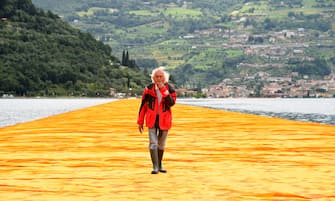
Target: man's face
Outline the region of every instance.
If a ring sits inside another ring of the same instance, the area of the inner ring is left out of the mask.
[[[153,80],[154,79],[155,84],[161,84],[165,82],[165,79],[163,71],[159,70],[154,74]]]

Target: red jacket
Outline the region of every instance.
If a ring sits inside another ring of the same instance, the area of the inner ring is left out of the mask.
[[[144,118],[146,119],[146,127],[151,128],[155,127],[156,116],[159,115],[159,128],[162,130],[170,130],[172,123],[172,116],[171,107],[175,104],[176,100],[176,93],[173,87],[169,84],[165,82],[165,86],[160,91],[162,95],[162,99],[158,109],[158,98],[156,94],[155,88],[155,84],[151,84],[146,87],[143,92],[142,96],[142,100],[139,112],[137,123],[140,124],[144,124]]]

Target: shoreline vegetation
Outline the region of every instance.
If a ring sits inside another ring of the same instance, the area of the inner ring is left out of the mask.
[[[333,161],[335,154],[333,135],[335,131],[335,126],[279,119],[178,104],[173,107],[174,119],[167,146],[168,151],[165,157],[166,174],[150,175],[151,165],[147,144],[147,135],[138,133],[136,121],[140,99],[123,99],[117,101],[90,107],[0,129],[2,150],[0,154],[1,171],[0,194],[9,201],[20,200],[30,197],[35,200],[92,200],[93,196],[97,200],[135,200],[139,197],[144,200],[195,200],[275,200],[279,199],[290,200],[307,200],[316,199],[325,200],[334,198],[334,194],[329,190],[329,186],[334,186],[335,168]]]

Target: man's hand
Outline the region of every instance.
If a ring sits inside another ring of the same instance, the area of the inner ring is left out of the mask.
[[[140,133],[142,133],[144,129],[143,126],[143,124],[138,124],[138,128]]]
[[[156,83],[158,88],[160,89],[164,87],[165,86],[163,82],[158,82]]]

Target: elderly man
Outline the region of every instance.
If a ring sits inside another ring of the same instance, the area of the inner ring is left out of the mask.
[[[144,130],[143,126],[144,122],[144,118],[146,122],[146,127],[148,127],[149,139],[149,148],[152,162],[153,166],[152,174],[157,174],[160,172],[164,173],[168,172],[162,167],[162,160],[168,131],[171,127],[172,121],[172,116],[171,107],[175,104],[176,100],[176,93],[173,87],[168,83],[169,75],[162,67],[160,67],[153,70],[151,76],[152,83],[150,84],[144,89],[137,122],[139,131],[141,134]]]

